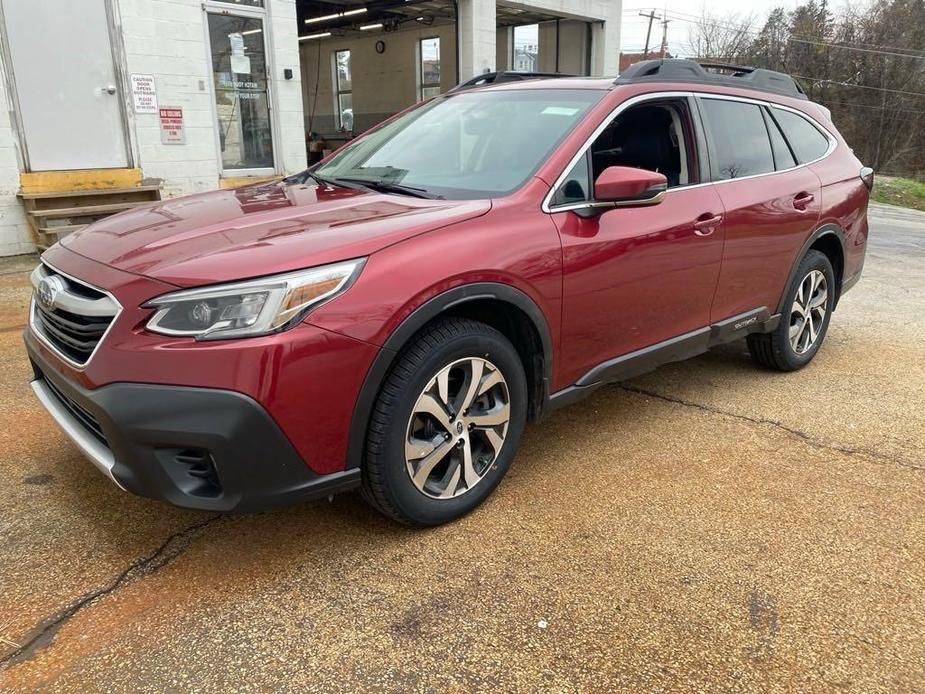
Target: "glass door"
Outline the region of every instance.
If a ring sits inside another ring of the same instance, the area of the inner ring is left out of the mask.
[[[208,27],[219,144],[223,171],[241,175],[249,173],[272,173],[275,166],[272,123],[269,100],[265,28],[265,17],[224,12],[220,14],[207,11]]]

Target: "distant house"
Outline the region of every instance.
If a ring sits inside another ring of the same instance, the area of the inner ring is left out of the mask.
[[[622,73],[628,67],[633,64],[645,60],[656,59],[661,58],[660,49],[655,50],[651,50],[646,53],[641,52],[629,53],[625,53],[621,52],[619,58],[619,72]],[[675,57],[670,52],[666,52],[665,58],[671,58]]]
[[[537,45],[528,44],[514,47],[513,70],[517,71],[536,72],[538,68],[538,57],[539,51]]]

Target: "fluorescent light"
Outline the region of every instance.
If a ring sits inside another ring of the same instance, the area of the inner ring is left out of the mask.
[[[242,36],[246,35],[250,35],[258,33],[262,33],[262,29],[257,28],[259,29],[254,29],[246,31],[240,32]]]
[[[305,19],[303,23],[308,24],[315,23],[365,13],[367,12],[367,8],[360,8],[358,9],[350,10],[327,15]]]
[[[298,40],[301,41],[313,39],[319,39],[329,37],[332,35],[331,32],[322,32],[308,35],[300,36]]]
[[[367,31],[382,28],[384,24],[380,23],[376,23],[358,27],[362,31]]]

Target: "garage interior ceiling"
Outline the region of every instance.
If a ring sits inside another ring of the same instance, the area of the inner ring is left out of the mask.
[[[360,26],[383,23],[382,31],[398,30],[412,22],[428,25],[454,23],[455,19],[455,3],[451,0],[297,0],[297,11],[300,35],[329,31],[335,35],[345,35],[360,31]],[[499,3],[496,9],[496,23],[498,27],[519,26],[554,20],[560,17],[548,13],[505,6]],[[318,19],[306,24],[307,19]]]

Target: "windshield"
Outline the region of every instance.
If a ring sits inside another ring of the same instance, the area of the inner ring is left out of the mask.
[[[497,90],[465,92],[435,99],[357,140],[312,173],[336,183],[339,179],[352,184],[369,183],[384,190],[457,199],[491,197],[510,193],[524,183],[565,136],[606,92],[595,90],[533,89],[529,90]]]

